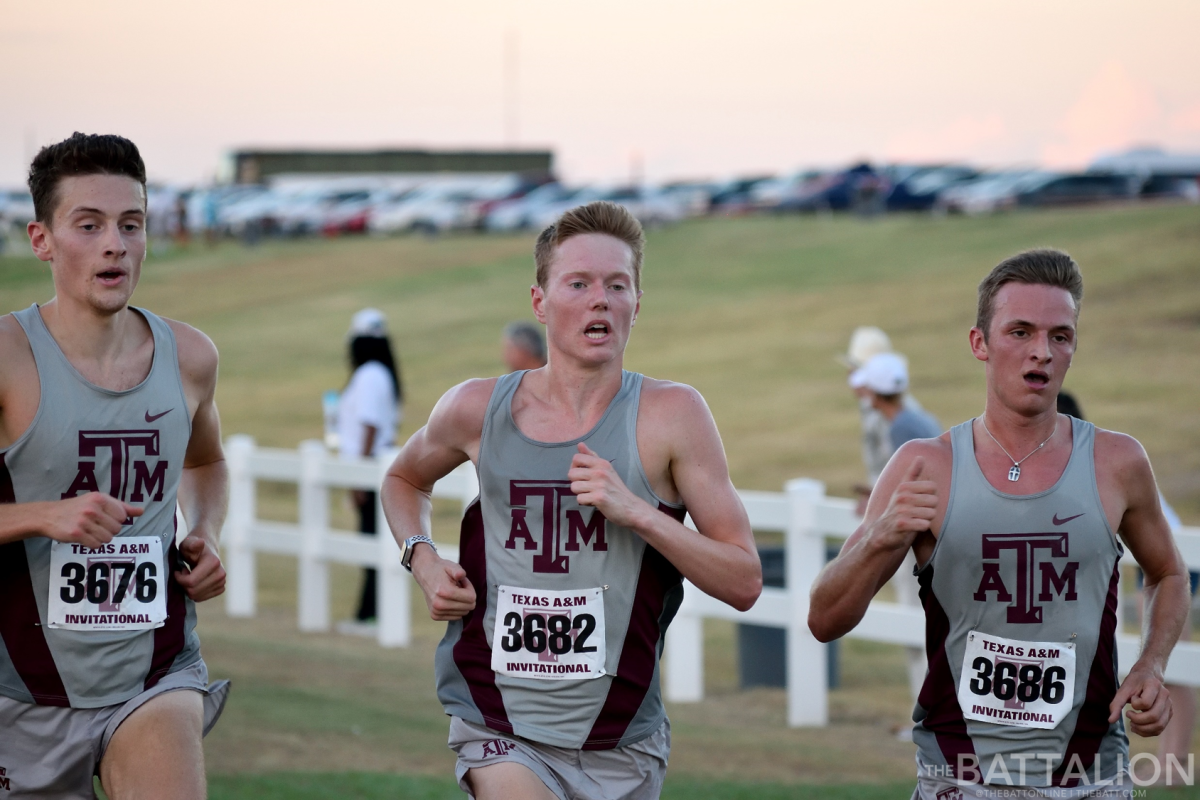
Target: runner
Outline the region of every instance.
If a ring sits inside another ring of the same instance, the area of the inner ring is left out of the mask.
[[[1127,703],[1130,729],[1145,737],[1159,734],[1171,716],[1170,694],[1163,688],[1163,671],[1187,609],[1187,573],[1162,513],[1148,457],[1136,440],[1057,413],[1056,398],[1074,353],[1082,280],[1074,260],[1058,250],[1033,250],[1001,262],[980,285],[977,321],[969,336],[973,355],[986,363],[987,394],[984,414],[936,438],[908,442],[889,461],[863,523],[814,586],[808,624],[819,640],[828,641],[850,632],[911,548],[919,564],[929,670],[914,713],[919,780],[914,799],[1011,796],[1016,785],[1029,797],[1130,796],[1128,744],[1121,713]],[[1145,571],[1147,620],[1142,654],[1118,689],[1115,638],[1121,540]]]
[[[27,228],[35,255],[50,264],[56,294],[49,302],[0,317],[0,732],[0,758],[6,798],[46,797],[93,798],[93,774],[98,774],[109,798],[142,797],[202,798],[206,792],[201,736],[216,721],[228,689],[227,681],[210,687],[196,634],[194,603],[223,593],[225,577],[217,552],[217,537],[226,508],[227,480],[214,401],[218,353],[209,339],[195,329],[129,306],[146,252],[145,167],[134,143],[117,136],[76,135],[41,150],[33,161],[29,180],[37,217]],[[176,548],[176,497],[189,530]]]
[[[540,235],[535,250],[538,282],[532,288],[533,313],[547,328],[549,363],[544,368],[460,384],[442,397],[425,427],[408,440],[382,487],[385,512],[435,620],[450,621],[436,658],[438,695],[451,719],[449,744],[456,754],[459,785],[477,798],[657,798],[662,787],[671,734],[660,694],[658,662],[666,630],[682,599],[682,578],[738,609],[751,608],[761,590],[761,570],[747,517],[728,476],[724,453],[711,413],[695,389],[622,370],[623,354],[639,309],[643,236],[640,224],[621,206],[600,201],[568,211]],[[435,481],[470,458],[480,477],[480,497],[464,514],[460,565],[440,558],[430,542],[430,491]],[[686,510],[701,533],[682,525]]]

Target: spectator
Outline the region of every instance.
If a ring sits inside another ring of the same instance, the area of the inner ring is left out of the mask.
[[[547,361],[545,340],[539,325],[529,321],[515,321],[505,327],[503,337],[503,359],[509,372],[537,369],[546,365]]]
[[[367,308],[354,315],[349,334],[349,352],[353,373],[341,395],[337,409],[337,427],[339,452],[346,459],[373,458],[395,445],[395,436],[402,417],[403,392],[399,369],[393,354],[384,315],[376,309]],[[377,526],[376,511],[377,505],[376,492],[353,490],[351,498],[358,514],[359,530],[362,534],[375,536]],[[376,571],[370,567],[364,570],[364,579],[356,619],[360,623],[372,621],[376,616]]]
[[[867,484],[854,487],[859,496],[867,496],[893,452],[888,441],[888,424],[886,419],[872,407],[866,389],[854,389],[858,399],[862,429],[862,455],[867,474]],[[880,353],[892,352],[892,345],[886,333],[877,327],[865,326],[856,329],[852,335],[847,353],[839,359],[852,374],[859,369],[872,357]]]
[[[904,405],[904,395],[909,385],[907,367],[903,358],[895,353],[881,353],[874,356],[850,376],[850,384],[853,389],[866,389],[873,408],[889,422],[888,441],[893,453],[903,444],[913,439],[938,437],[943,431],[937,420],[925,411]]]

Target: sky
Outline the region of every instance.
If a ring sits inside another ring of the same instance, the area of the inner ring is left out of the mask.
[[[1156,144],[1180,152],[1200,152],[1200,3],[1195,0],[903,0],[604,0],[437,0],[204,0],[0,0],[0,186],[20,185],[34,151],[75,131],[121,133],[139,144],[152,180],[202,182],[217,176],[225,152],[244,147],[552,148],[558,172],[568,180],[715,178],[845,164],[851,161],[968,161],[984,165],[1040,164],[1069,168],[1133,145]]]

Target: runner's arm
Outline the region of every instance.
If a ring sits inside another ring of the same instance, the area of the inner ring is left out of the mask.
[[[670,385],[660,403],[671,412],[662,435],[672,446],[670,469],[674,483],[700,534],[637,497],[626,487],[609,462],[581,445],[568,476],[580,504],[596,506],[613,523],[633,529],[679,570],[681,574],[707,594],[743,611],[752,607],[761,593],[763,575],[747,514],[729,478],[725,454],[714,419],[700,394],[690,386]]]
[[[1139,443],[1133,437],[1098,431],[1097,445],[1105,451],[1097,456],[1097,462],[1112,464],[1118,484],[1124,488],[1126,507],[1119,528],[1119,533],[1145,574],[1142,653],[1121,685],[1110,707],[1110,722],[1115,722],[1126,702],[1133,705],[1128,717],[1132,731],[1144,736],[1159,735],[1171,718],[1170,694],[1163,687],[1163,676],[1170,654],[1180,635],[1190,602],[1188,571],[1175,543],[1160,504],[1157,486],[1148,457]]]
[[[215,402],[218,362],[217,350],[207,336],[188,326],[172,323],[177,339],[181,373],[189,403],[196,402],[191,434],[185,454],[178,500],[188,530],[178,549],[190,568],[175,572],[175,578],[192,600],[198,602],[218,596],[224,592],[226,575],[218,551],[219,537],[228,505],[229,477],[221,441],[220,421]]]
[[[845,635],[860,622],[876,593],[895,573],[918,537],[929,530],[937,510],[937,482],[928,479],[936,461],[938,444],[930,440],[914,440],[901,447],[889,461],[872,492],[863,522],[846,541],[839,555],[822,570],[812,588],[808,621],[810,629],[818,640],[828,642]]]
[[[381,500],[389,528],[400,545],[412,535],[431,535],[431,494],[434,483],[477,454],[487,405],[494,385],[494,379],[468,381],[453,388],[440,399],[430,416],[428,423],[409,438],[386,474],[381,491]],[[432,619],[443,621],[461,618],[475,607],[475,591],[461,566],[454,562],[440,558],[432,548],[417,545],[410,562],[414,577],[424,593]]]

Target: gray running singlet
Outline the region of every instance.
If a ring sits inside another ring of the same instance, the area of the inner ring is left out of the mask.
[[[580,441],[611,462],[627,487],[646,502],[681,521],[686,509],[660,500],[649,486],[636,446],[636,425],[643,376],[625,371],[619,391],[594,429],[579,439],[558,443],[537,442],[521,434],[512,418],[511,401],[524,372],[499,377],[487,409],[478,461],[480,496],[466,511],[461,529],[460,561],[478,594],[477,607],[460,621],[450,622],[436,655],[437,693],[447,713],[496,730],[554,746],[578,749],[609,749],[639,741],[657,731],[666,717],[659,686],[659,663],[666,631],[683,598],[680,572],[632,530],[607,522],[597,509],[577,505],[567,474]]]
[[[82,553],[51,574],[56,544],[46,537],[34,537],[0,546],[0,693],[17,700],[45,705],[95,708],[121,703],[153,686],[165,675],[191,665],[200,658],[193,603],[172,577],[176,562],[176,496],[192,426],[182,384],[174,335],[165,321],[139,308],[155,337],[151,372],[140,385],[120,393],[97,387],[82,377],[60,350],[35,306],[13,314],[27,335],[36,362],[41,394],[35,417],[27,432],[0,454],[0,502],[54,501],[100,490],[145,509],[143,515],[128,520],[107,554]],[[149,602],[165,598],[166,623],[150,630],[102,629],[134,619],[127,612],[135,597]],[[135,550],[126,537],[138,537],[162,552],[161,563],[121,553]],[[78,627],[51,627],[54,605],[79,612],[63,618]]]
[[[988,483],[976,461],[970,420],[952,428],[953,472],[947,511],[932,558],[918,573],[926,619],[926,642],[929,670],[912,717],[921,774],[1005,784],[1074,786],[1114,779],[1128,762],[1128,743],[1121,719],[1109,725],[1109,704],[1117,691],[1116,608],[1122,547],[1109,527],[1097,488],[1093,451],[1095,427],[1071,417],[1073,450],[1063,473],[1053,488],[1023,497],[1000,492]],[[959,765],[978,764],[977,771],[958,774]]]

